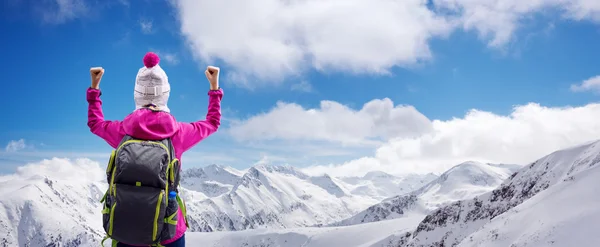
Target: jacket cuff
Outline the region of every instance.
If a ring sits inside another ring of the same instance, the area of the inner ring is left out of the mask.
[[[223,95],[223,91],[222,88],[220,88],[216,90],[209,90],[208,94],[209,96],[214,95]]]
[[[99,89],[95,89],[91,87],[90,86],[87,90],[87,100],[89,101],[93,100],[97,100],[102,94],[101,90]]]

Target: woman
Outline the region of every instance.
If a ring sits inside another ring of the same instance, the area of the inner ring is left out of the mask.
[[[136,79],[134,94],[136,109],[122,121],[105,121],[102,110],[101,92],[99,85],[105,70],[101,68],[94,68],[90,69],[91,77],[91,86],[87,91],[87,100],[89,104],[88,113],[88,125],[91,132],[105,140],[111,147],[116,148],[125,135],[132,136],[136,138],[153,140],[171,137],[176,156],[181,161],[182,154],[204,139],[218,130],[221,116],[220,105],[223,93],[219,86],[219,68],[210,66],[206,69],[205,74],[210,84],[208,112],[205,120],[190,123],[178,122],[171,114],[167,105],[170,92],[170,87],[167,75],[158,64],[160,59],[156,54],[148,52],[143,59],[145,66],[139,69]],[[174,238],[162,242],[161,244],[167,247],[176,247],[185,246],[185,239],[184,234],[186,230],[185,220],[178,220],[176,233]],[[178,212],[178,218],[183,219],[181,208]],[[121,247],[130,246],[119,242],[117,246]]]

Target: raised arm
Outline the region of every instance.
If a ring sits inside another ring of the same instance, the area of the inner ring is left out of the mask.
[[[179,145],[175,144],[177,146],[183,147],[177,152],[181,153],[185,152],[204,139],[217,131],[220,125],[221,115],[221,100],[223,96],[223,91],[219,86],[219,82],[218,78],[219,74],[219,68],[209,66],[205,72],[206,76],[210,83],[210,90],[208,93],[209,98],[208,111],[205,119],[190,123],[183,122],[179,122],[179,128],[178,137],[172,141],[180,141]]]
[[[102,100],[100,99],[101,93],[99,88],[99,84],[104,72],[103,68],[92,68],[90,71],[92,79],[92,84],[87,90],[86,98],[88,103],[88,120],[87,124],[91,132],[105,140],[111,147],[116,148],[123,137],[121,130],[121,121],[108,121],[104,120],[104,116],[102,110]]]

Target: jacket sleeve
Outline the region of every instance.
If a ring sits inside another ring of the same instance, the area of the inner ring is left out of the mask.
[[[119,144],[121,140],[124,136],[121,131],[122,122],[118,121],[105,121],[104,116],[102,110],[102,101],[100,98],[102,92],[98,89],[94,89],[90,87],[87,91],[88,112],[88,120],[87,124],[91,132],[105,140],[111,147],[116,148]]]
[[[173,144],[181,147],[181,149],[177,152],[182,154],[204,139],[217,131],[220,125],[221,117],[221,100],[223,96],[223,92],[222,88],[217,90],[211,90],[208,92],[209,98],[208,111],[205,119],[190,123],[183,122],[179,122],[178,141],[181,143]]]

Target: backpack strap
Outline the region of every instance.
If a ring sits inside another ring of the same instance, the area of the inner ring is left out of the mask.
[[[176,156],[176,154],[173,143],[171,138],[167,139],[168,146],[170,150],[171,156],[171,160],[170,160],[172,171],[171,169],[170,175],[173,180],[173,185],[172,187],[175,192],[179,193],[179,189],[178,191],[180,178],[181,165],[179,160]]]
[[[179,195],[180,194],[177,194],[176,199],[184,217],[185,223],[187,228],[188,226],[189,228],[189,224],[187,218],[187,209],[185,204]]]
[[[184,201],[183,200],[180,196],[179,191],[179,185],[181,177],[181,165],[180,161],[176,158],[176,155],[175,150],[170,137],[168,140],[169,147],[173,158],[172,158],[171,162],[173,162],[172,168],[173,168],[174,183],[172,187],[174,189],[172,190],[176,192],[176,199],[179,207],[183,215],[183,217],[185,221],[186,227],[189,227],[189,223],[187,217],[187,208]]]

